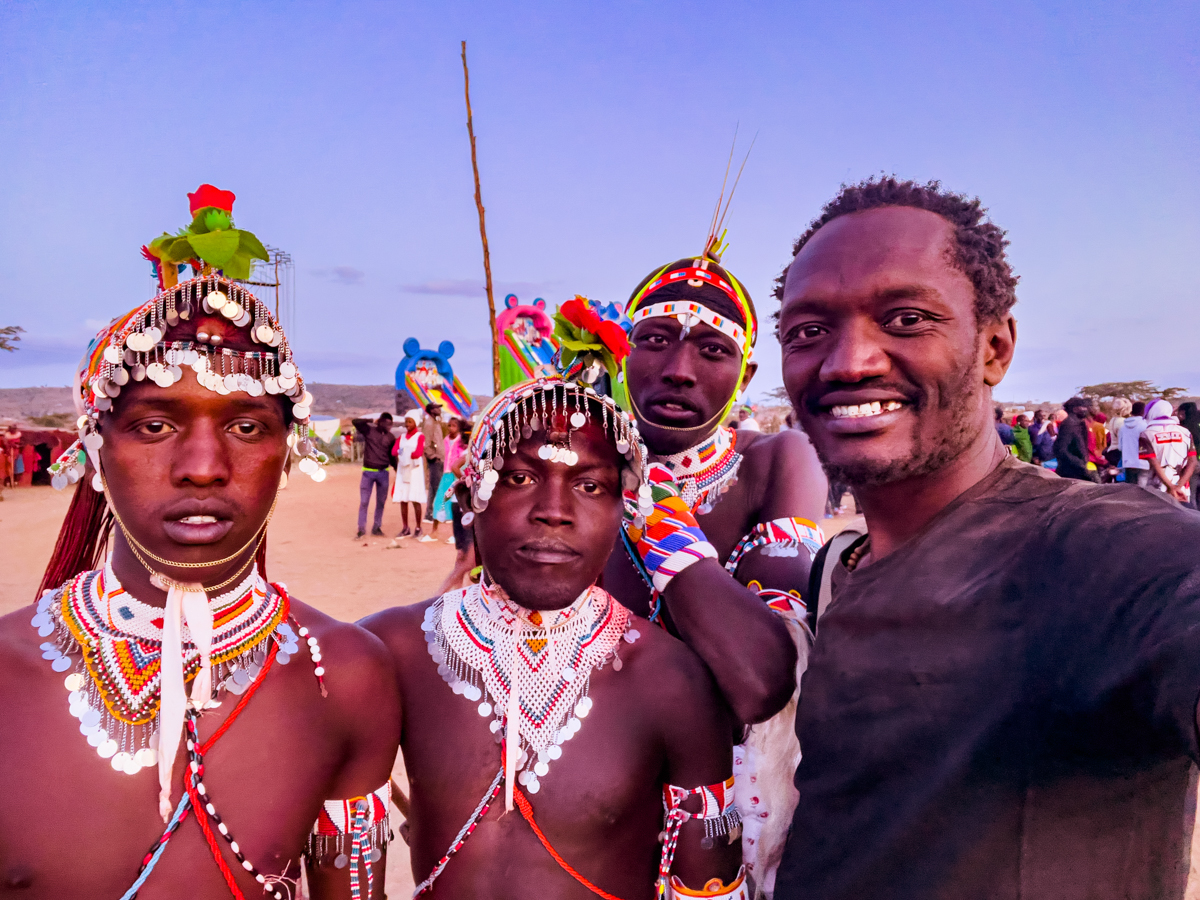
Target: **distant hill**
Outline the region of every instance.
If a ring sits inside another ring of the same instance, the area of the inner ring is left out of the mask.
[[[317,415],[350,416],[387,410],[396,412],[397,393],[392,385],[349,385],[313,383],[307,385],[315,400],[313,411]],[[74,415],[70,387],[35,387],[0,389],[0,418],[11,418],[23,420],[51,415]],[[399,395],[403,409],[409,409],[414,405],[408,393]]]

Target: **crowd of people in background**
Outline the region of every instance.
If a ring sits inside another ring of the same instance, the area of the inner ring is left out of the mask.
[[[444,418],[441,404],[430,403],[424,409],[414,408],[401,413],[401,427],[396,430],[392,414],[386,411],[374,418],[353,418],[352,457],[361,454],[360,502],[356,540],[365,537],[371,497],[375,496],[375,511],[371,536],[385,537],[382,520],[391,481],[390,499],[400,507],[402,527],[389,546],[398,547],[402,541],[410,537],[421,543],[433,543],[440,539],[438,527],[449,521],[452,533],[444,541],[457,549],[456,565],[447,580],[448,585],[458,586],[476,564],[469,530],[463,527],[463,509],[455,488],[461,476],[465,453],[473,428],[472,420],[454,417]],[[397,472],[394,481],[390,478],[389,468]]]
[[[1025,411],[1007,413],[998,406],[995,411],[995,427],[1002,441],[1019,460],[1052,469],[1062,477],[1101,483],[1125,482],[1163,493],[1187,507],[1198,508],[1193,482],[1196,477],[1197,447],[1200,443],[1200,409],[1190,400],[1175,408],[1165,399],[1135,402],[1121,397],[1115,400],[1106,414],[1093,398],[1075,396],[1050,415],[1043,409],[1034,410],[1032,417]]]

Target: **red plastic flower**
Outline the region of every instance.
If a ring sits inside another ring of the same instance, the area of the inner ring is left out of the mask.
[[[560,311],[566,319],[578,328],[597,334],[602,321],[598,315],[591,309],[586,300],[577,296],[577,297],[561,305]]]
[[[620,363],[630,352],[630,345],[624,329],[615,321],[605,320],[600,322],[595,332],[607,349],[613,353],[616,362]]]
[[[196,192],[188,194],[190,206],[190,211],[193,217],[202,208],[213,207],[230,213],[236,198],[233,192],[219,189],[210,184],[202,184]]]

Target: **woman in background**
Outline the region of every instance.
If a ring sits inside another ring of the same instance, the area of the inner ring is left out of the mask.
[[[415,536],[420,540],[423,535],[421,527],[422,517],[421,505],[427,494],[424,460],[424,434],[419,430],[420,410],[412,409],[403,414],[405,431],[396,441],[392,453],[397,469],[397,475],[392,500],[400,505],[403,526],[397,540],[413,535],[408,523],[408,508],[410,503],[414,510],[416,527]]]
[[[454,465],[463,454],[465,447],[460,440],[461,419],[450,418],[447,428],[447,433],[443,440],[443,449],[444,471],[434,493],[434,503],[431,513],[433,524],[430,536],[419,538],[423,542],[429,542],[437,539],[439,523],[450,521],[452,517],[450,490],[456,479],[453,469]],[[455,544],[453,533],[446,543]]]

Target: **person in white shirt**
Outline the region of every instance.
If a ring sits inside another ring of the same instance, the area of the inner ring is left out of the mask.
[[[1179,424],[1168,401],[1160,399],[1150,403],[1146,409],[1147,425],[1140,438],[1142,459],[1148,463],[1150,471],[1147,487],[1164,492],[1181,503],[1187,503],[1190,495],[1189,482],[1196,465],[1196,449],[1193,445],[1191,434]]]
[[[738,426],[739,430],[754,431],[761,431],[760,425],[753,415],[753,410],[747,406],[741,408],[738,415],[739,419]]]
[[[1137,484],[1143,483],[1149,476],[1149,463],[1141,457],[1140,436],[1147,426],[1144,416],[1145,404],[1142,400],[1132,404],[1130,411],[1123,419],[1121,427],[1116,436],[1117,446],[1121,454],[1121,465],[1126,483]]]

